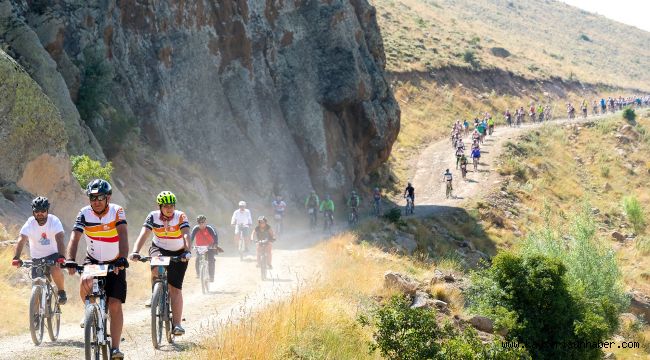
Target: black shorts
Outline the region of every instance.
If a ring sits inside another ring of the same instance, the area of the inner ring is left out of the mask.
[[[126,269],[122,269],[116,275],[113,271],[107,273],[105,286],[104,288],[108,298],[113,298],[117,299],[121,301],[121,303],[125,303],[127,292]],[[91,264],[99,264],[100,262],[92,258],[87,256],[83,262],[84,265]],[[114,262],[102,262],[105,264],[110,264]]]
[[[178,289],[182,289],[182,286],[186,270],[188,266],[188,262],[171,262],[167,268],[167,274],[168,284]],[[159,247],[153,244],[149,250],[149,256],[179,256],[186,252],[182,249],[177,251],[171,251],[163,249]]]

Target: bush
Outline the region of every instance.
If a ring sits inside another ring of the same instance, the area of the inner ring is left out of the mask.
[[[478,67],[479,65],[475,52],[471,50],[466,50],[463,54],[463,60],[469,64],[473,67]]]
[[[605,340],[610,333],[607,321],[599,313],[610,304],[592,304],[570,290],[566,280],[566,268],[559,259],[539,255],[523,256],[508,252],[502,252],[493,259],[492,266],[484,272],[475,274],[467,298],[473,311],[484,314],[494,319],[498,327],[507,326],[508,332],[507,339],[522,343],[534,359],[599,359],[602,355],[601,350],[595,347],[577,348],[561,345],[568,343],[592,343]]]
[[[100,162],[96,160],[92,160],[88,155],[71,156],[72,170],[73,175],[77,180],[82,189],[85,189],[88,183],[95,178],[101,178],[110,181],[113,169],[112,162],[107,162],[105,166],[102,166]]]
[[[84,50],[84,54],[85,62],[83,66],[83,73],[76,103],[81,118],[92,128],[92,121],[97,112],[105,102],[110,94],[111,83],[114,77],[114,72],[112,67],[108,61],[103,57],[103,53],[100,48],[89,48]]]
[[[601,165],[600,169],[601,171],[601,175],[605,178],[609,178],[610,173],[610,169],[609,166],[605,165]]]
[[[626,107],[623,112],[623,118],[629,122],[634,122],[636,118],[636,114],[634,110],[635,109],[629,108],[631,107]]]
[[[638,200],[635,196],[628,196],[623,199],[623,205],[624,211],[629,221],[632,223],[635,233],[639,234],[643,232],[646,226],[644,210]]]
[[[379,350],[382,356],[391,360],[450,359],[500,359],[504,360],[525,359],[529,358],[525,351],[517,349],[503,349],[496,341],[485,346],[471,327],[461,333],[448,323],[441,327],[437,323],[435,311],[423,308],[411,309],[409,300],[401,296],[394,296],[384,305],[374,311],[370,319],[361,316],[360,321],[364,326],[374,325],[375,329],[373,336],[374,341],[370,346],[371,352]]]
[[[397,207],[394,207],[384,213],[383,217],[390,222],[397,225],[403,225],[404,223],[401,218],[401,209]]]

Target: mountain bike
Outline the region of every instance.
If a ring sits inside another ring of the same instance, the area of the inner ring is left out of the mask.
[[[274,215],[275,225],[275,230],[276,236],[278,236],[282,233],[283,229],[283,214],[281,213],[276,212]]]
[[[405,197],[407,201],[405,209],[405,215],[413,214],[414,210],[414,208],[413,199],[409,196],[407,196]]]
[[[173,330],[171,302],[169,296],[167,273],[167,268],[171,262],[178,262],[183,260],[183,256],[150,256],[146,257],[141,257],[138,261],[145,262],[150,262],[150,265],[157,268],[158,274],[154,281],[153,289],[151,297],[151,327],[152,343],[155,349],[159,349],[161,345],[163,328],[164,327],[167,342],[171,344],[174,340]]]
[[[238,224],[236,225],[238,237],[237,239],[238,245],[238,251],[240,256],[240,260],[243,261],[244,257],[244,254],[248,251],[247,246],[248,236],[248,232],[249,226],[245,224]]]
[[[259,246],[258,253],[259,251],[259,265],[261,274],[261,278],[263,281],[267,280],[268,263],[267,254],[267,250],[266,248],[270,242],[268,239],[264,239],[257,242]]]
[[[350,210],[349,217],[348,215],[348,220],[349,226],[354,226],[358,224],[358,209],[355,207],[351,207]]]
[[[196,261],[200,264],[198,265],[199,271],[199,277],[203,294],[207,294],[209,291],[209,274],[207,256],[208,250],[208,246],[193,246],[196,251],[197,255]]]
[[[330,210],[325,210],[324,213],[324,225],[323,230],[325,233],[332,234],[333,230],[333,223],[334,221],[333,216],[333,212]]]
[[[375,201],[374,199],[373,210],[373,216],[378,217],[380,217],[382,213],[382,206],[381,199],[376,199]]]
[[[315,230],[317,226],[317,210],[315,207],[311,207],[309,208],[308,209],[308,213],[310,221],[310,230]]]
[[[452,197],[452,189],[453,191],[452,185],[452,181],[450,180],[446,180],[446,198],[448,198]]]
[[[463,180],[466,180],[467,169],[467,165],[468,164],[465,163],[461,164],[461,172]]]
[[[479,158],[477,157],[473,157],[473,166],[474,172],[478,172],[477,171],[479,160]]]
[[[37,346],[41,344],[44,332],[45,323],[47,324],[48,334],[51,341],[57,341],[59,333],[61,312],[57,293],[52,286],[51,279],[49,272],[49,267],[56,265],[55,260],[45,259],[37,259],[33,260],[24,260],[21,267],[32,268],[32,290],[29,309],[29,319],[30,331],[33,343]]]
[[[109,358],[111,347],[111,338],[108,332],[107,322],[108,316],[107,295],[104,288],[106,283],[106,277],[108,273],[115,270],[114,264],[96,264],[78,265],[74,263],[70,263],[65,266],[74,269],[85,278],[92,277],[92,291],[86,295],[84,302],[85,304],[84,327],[84,338],[85,360],[93,359],[97,360],[101,358],[105,360]]]

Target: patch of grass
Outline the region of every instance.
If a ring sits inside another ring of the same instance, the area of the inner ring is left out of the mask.
[[[628,196],[623,199],[623,208],[628,220],[632,223],[635,233],[640,234],[645,230],[646,224],[645,213],[643,208],[638,200],[635,196]]]

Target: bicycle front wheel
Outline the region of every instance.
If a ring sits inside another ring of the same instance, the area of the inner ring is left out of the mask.
[[[99,360],[102,352],[99,345],[98,333],[97,333],[99,321],[99,316],[97,307],[94,305],[87,305],[85,311],[84,323],[85,359],[88,360],[93,360],[91,359]]]
[[[43,318],[42,314],[43,312],[41,308],[43,304],[41,304],[42,294],[43,290],[41,286],[35,286],[32,288],[32,292],[30,300],[29,313],[30,330],[33,343],[38,346],[42,341],[44,329]]]
[[[47,320],[48,334],[51,341],[55,341],[58,339],[60,328],[60,319],[61,315],[60,306],[58,300],[58,295],[54,293],[55,292],[51,289],[51,295],[48,300],[47,309]]]
[[[267,278],[267,259],[265,254],[262,254],[260,257],[260,266],[261,278],[264,282]],[[266,251],[263,246],[260,250],[261,251],[263,252]]]
[[[208,293],[209,280],[209,277],[207,269],[207,260],[203,259],[201,260],[200,269],[200,278],[202,290],[203,295]]]
[[[151,326],[152,344],[155,349],[159,349],[162,341],[163,319],[164,308],[163,289],[163,283],[157,282],[154,286],[152,294],[151,305]]]

